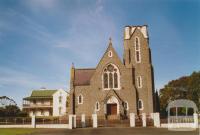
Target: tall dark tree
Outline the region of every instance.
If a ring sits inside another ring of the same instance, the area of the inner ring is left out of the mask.
[[[166,108],[169,102],[178,99],[187,99],[191,100],[195,102],[199,110],[200,108],[200,71],[198,72],[194,72],[189,76],[185,76],[180,78],[176,80],[173,80],[171,81],[160,90],[160,96],[159,94],[160,100],[160,106],[161,114],[166,114]]]
[[[155,103],[154,101],[155,106],[155,110],[156,112],[160,112],[160,102],[159,97],[157,89],[154,95],[154,99]]]

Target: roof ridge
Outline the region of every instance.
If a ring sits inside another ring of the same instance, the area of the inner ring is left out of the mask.
[[[146,24],[142,25],[127,25],[123,27],[141,27],[145,26],[148,27],[148,25]]]
[[[75,68],[75,70],[95,70],[97,68]]]
[[[57,91],[57,89],[39,89],[37,90],[32,90],[35,91]]]

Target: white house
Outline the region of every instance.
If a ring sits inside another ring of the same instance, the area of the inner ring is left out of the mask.
[[[23,110],[27,112],[30,115],[28,116],[32,116],[33,114],[37,116],[61,116],[66,115],[68,106],[68,101],[67,101],[69,94],[65,91],[63,89],[53,90],[42,89],[38,90],[33,90],[30,97],[23,98]]]

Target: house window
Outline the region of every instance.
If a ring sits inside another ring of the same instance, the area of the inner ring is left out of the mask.
[[[137,84],[138,88],[142,88],[142,78],[143,77],[139,76],[137,78]]]
[[[62,113],[62,107],[59,107],[59,115],[63,114]]]
[[[120,85],[119,79],[120,81],[120,76],[118,68],[114,65],[113,64],[109,64],[103,71],[103,88],[106,89],[110,89],[114,88],[115,89],[119,89]]]
[[[44,110],[41,110],[41,115],[44,115]]]
[[[59,102],[61,105],[62,101],[62,96],[59,96]]]
[[[138,108],[139,110],[143,110],[143,102],[140,98],[138,101]]]
[[[135,57],[136,63],[140,63],[141,61],[141,53],[140,42],[138,37],[136,37],[135,40]]]
[[[43,101],[42,99],[41,104],[44,105],[44,100]]]
[[[84,96],[80,95],[78,97],[78,104],[83,104],[83,97]]]
[[[101,110],[100,109],[100,107],[99,102],[96,102],[95,109],[97,111]]]
[[[33,104],[36,104],[36,100],[33,100]]]

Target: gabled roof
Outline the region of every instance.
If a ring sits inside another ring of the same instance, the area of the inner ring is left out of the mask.
[[[98,64],[96,68],[79,69],[75,69],[74,78],[74,86],[90,85],[90,81],[96,70],[103,59],[108,51],[110,50],[114,51],[113,52],[119,60],[120,62],[121,63],[122,63],[115,50],[112,46],[112,42],[110,37],[109,41],[110,40],[109,44],[104,54]]]
[[[96,68],[96,70],[106,55],[110,50],[114,52],[113,53],[117,58],[122,65],[123,65],[123,64],[120,58],[114,48],[112,44],[112,40],[110,37],[109,42],[109,44],[107,48],[99,62]]]
[[[33,90],[31,96],[32,97],[49,97],[53,95],[57,90]]]
[[[30,97],[23,98],[25,99],[29,99],[42,98],[52,98],[52,97],[55,92],[57,92],[57,90],[33,90]]]
[[[75,73],[74,84],[76,86],[85,85],[89,85],[90,83],[90,78],[91,80],[93,73],[94,75],[95,69],[75,69]]]

